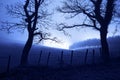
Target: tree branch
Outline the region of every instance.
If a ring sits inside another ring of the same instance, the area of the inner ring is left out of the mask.
[[[115,0],[108,0],[107,2],[105,15],[105,21],[109,23],[106,24],[109,24],[113,16],[114,4]]]
[[[84,22],[83,24],[77,24],[77,25],[68,26],[68,25],[63,24],[63,23],[59,24],[59,27],[56,29],[60,31],[64,31],[64,29],[75,28],[75,27],[81,27],[82,26],[83,27],[83,26],[86,26],[86,27],[92,27],[95,28],[99,30],[99,28],[95,27],[95,25],[85,24]],[[61,27],[60,27],[61,26]]]
[[[47,33],[45,33],[43,34],[42,32],[37,32],[33,34],[36,35],[34,36],[39,35],[39,39],[38,43],[42,41],[43,40],[49,40],[59,43],[57,42],[61,42],[56,38],[58,37],[52,37],[54,38],[47,37],[51,35]]]
[[[26,0],[24,7],[24,10],[27,17],[29,17],[29,12],[28,14],[29,10],[28,12],[27,8],[29,4],[29,0]]]
[[[97,20],[100,24],[104,24],[103,23],[104,18],[101,16],[101,10],[100,12],[102,0],[97,0],[95,4],[95,11],[94,9],[95,16]]]
[[[4,22],[0,22],[1,23],[1,27],[0,30],[4,30],[5,32],[5,29],[8,33],[12,33],[10,32],[14,29],[18,29],[25,30],[26,26],[26,24],[22,22],[20,23],[15,23],[6,21]]]
[[[90,0],[95,6],[96,2],[97,1],[92,0]]]

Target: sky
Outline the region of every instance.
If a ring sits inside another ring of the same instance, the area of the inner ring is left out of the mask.
[[[99,38],[99,32],[91,28],[78,28],[80,29],[73,28],[75,29],[70,29],[66,31],[71,35],[69,36],[65,36],[63,33],[56,30],[55,29],[51,30],[52,34],[62,41],[62,43],[57,43],[50,41],[44,41],[44,44],[42,45],[47,46],[61,48],[68,49],[70,45],[74,44],[73,43],[86,40],[86,39]],[[76,17],[72,19],[67,19],[65,18],[67,15],[57,12],[56,9],[57,6],[61,6],[61,0],[54,0],[54,1],[52,0],[53,3],[50,4],[51,7],[54,11],[54,15],[53,13],[52,19],[54,23],[60,23],[65,22],[69,24],[73,24],[81,22],[80,21],[81,16],[83,16],[83,15]],[[6,32],[2,31],[0,31],[0,38],[1,40],[5,40],[7,41],[9,40],[15,42],[13,41],[21,42],[25,42],[27,39],[27,31],[26,31],[23,33],[16,31],[13,32],[15,33],[7,34]],[[0,21],[3,21],[7,19],[7,20],[11,20],[12,18],[8,16],[6,11],[5,6],[7,4],[12,4],[17,1],[25,1],[23,0],[9,0],[9,3],[8,0],[0,0]],[[109,29],[109,33],[108,36],[113,36],[113,33],[115,29],[113,28],[116,26],[112,25],[111,25]],[[116,34],[116,35],[120,35],[120,29]]]

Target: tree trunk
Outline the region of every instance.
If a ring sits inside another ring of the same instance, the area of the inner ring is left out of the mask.
[[[33,34],[29,34],[28,39],[23,49],[22,56],[21,57],[21,61],[20,65],[24,65],[28,64],[28,57],[30,50],[32,46],[33,40]]]
[[[101,43],[101,47],[102,51],[101,56],[104,62],[107,63],[108,63],[110,59],[109,48],[107,41],[107,30],[101,30],[100,33]]]

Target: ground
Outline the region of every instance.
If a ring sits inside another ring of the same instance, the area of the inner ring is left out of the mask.
[[[106,65],[104,64],[99,64],[85,65],[73,67],[73,66],[64,67],[63,69],[63,67],[57,68],[44,67],[38,66],[30,66],[20,67],[20,66],[16,68],[15,67],[12,71],[11,69],[10,72],[6,74],[7,73],[2,73],[0,77],[1,77],[0,80],[120,80],[120,62],[119,60],[115,60]]]

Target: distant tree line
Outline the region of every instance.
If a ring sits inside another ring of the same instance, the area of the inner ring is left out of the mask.
[[[73,44],[68,48],[73,49],[78,49],[83,47],[83,48],[87,46],[89,48],[91,45],[93,48],[98,46],[99,49],[100,45],[100,40],[98,39],[89,39],[84,41],[78,42],[77,42]],[[111,37],[107,38],[109,46],[110,47],[115,48],[119,48],[120,46],[120,45],[116,45],[119,44],[120,44],[120,36],[114,36],[116,37]]]

